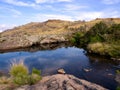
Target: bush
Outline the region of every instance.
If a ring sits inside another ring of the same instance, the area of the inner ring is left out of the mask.
[[[105,40],[103,38],[98,35],[94,35],[96,36],[90,37],[90,43],[99,42],[103,42]]]
[[[115,45],[111,44],[110,43],[111,47],[112,48],[110,48],[108,53],[111,57],[120,58],[120,47],[118,43],[118,45],[116,44],[117,45],[113,44]]]
[[[36,69],[37,68],[33,68],[32,70],[32,74],[40,75],[41,73],[41,71]]]
[[[76,43],[76,42],[75,38],[71,38],[70,41],[72,43]]]
[[[97,23],[92,27],[90,29],[83,37],[78,40],[80,40],[80,44],[87,46],[88,50],[90,50],[95,53],[97,53],[101,55],[109,55],[110,57],[117,58],[119,59],[120,57],[120,45],[119,47],[120,43],[120,24],[113,24],[108,26],[105,22],[101,22]]]
[[[18,85],[23,85],[31,83],[29,81],[29,75],[19,74],[18,76],[14,77],[13,78],[13,82]]]
[[[70,41],[75,44],[79,45],[80,43],[80,38],[84,36],[84,34],[79,32],[77,32],[71,39]]]
[[[41,75],[40,77],[41,71],[36,69],[37,68],[33,68],[32,71],[32,73],[30,77],[30,83],[28,84],[34,84],[40,80],[41,80]]]
[[[22,60],[21,61],[17,63],[18,62],[12,62],[10,69],[10,74],[13,78],[14,77],[22,75],[28,75],[28,69],[24,64]]]
[[[13,81],[15,84],[20,85],[30,84],[30,85],[35,83],[39,81],[41,78],[40,74],[42,73],[38,70],[34,68],[33,69],[31,74],[29,74],[28,68],[24,65],[23,61],[19,61],[21,62],[16,63],[18,62],[13,62],[10,68],[10,71],[9,71]]]

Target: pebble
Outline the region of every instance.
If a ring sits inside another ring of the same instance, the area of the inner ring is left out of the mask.
[[[93,69],[82,69],[86,72],[89,72]]]

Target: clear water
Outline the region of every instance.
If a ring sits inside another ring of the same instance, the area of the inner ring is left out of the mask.
[[[115,72],[116,68],[112,67],[116,65],[117,64],[113,61],[108,60],[103,58],[98,57],[89,55],[86,55],[84,49],[82,49],[74,47],[61,47],[56,49],[50,50],[37,50],[33,52],[27,51],[19,51],[3,53],[0,54],[0,71],[7,72],[8,72],[10,64],[13,60],[24,60],[25,64],[28,66],[30,71],[31,71],[33,67],[34,67],[42,71],[42,75],[44,76],[49,75],[56,74],[58,69],[63,68],[66,72],[67,74],[71,74],[76,76],[76,77],[90,81],[96,83],[105,87],[109,89],[114,90],[117,86],[117,84],[115,80]],[[92,69],[91,71],[87,72],[86,72],[83,70],[87,68],[88,69]],[[108,75],[111,74],[113,75]]]

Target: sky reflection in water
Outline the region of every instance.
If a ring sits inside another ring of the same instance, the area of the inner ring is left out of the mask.
[[[113,63],[114,62],[105,62],[109,60],[105,60],[102,57],[102,59],[90,56],[86,56],[83,49],[81,49],[74,47],[66,47],[68,48],[63,47],[55,50],[47,50],[32,52],[18,51],[20,52],[12,52],[0,54],[0,70],[7,71],[9,70],[10,63],[14,60],[24,60],[25,64],[28,66],[30,71],[31,71],[33,67],[34,67],[42,71],[42,75],[49,75],[56,74],[58,69],[61,68],[63,68],[68,74],[72,74],[78,77],[78,78],[82,78],[87,80],[90,81],[97,83],[103,86],[112,89],[110,90],[115,89],[115,88],[117,84],[114,79],[115,77],[115,69],[112,67]],[[89,72],[85,72],[83,69],[86,68],[90,68],[93,70]],[[108,75],[110,73],[114,75],[108,76]]]

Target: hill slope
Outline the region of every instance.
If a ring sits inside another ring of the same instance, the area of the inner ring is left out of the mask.
[[[25,47],[31,46],[37,44],[54,43],[68,41],[71,36],[72,35],[77,32],[84,32],[86,33],[92,26],[101,21],[103,21],[107,23],[108,24],[116,23],[120,23],[120,19],[118,18],[107,18],[105,19],[98,19],[91,21],[87,22],[83,21],[78,21],[72,22],[68,21],[56,20],[49,20],[45,22],[39,23],[41,22],[32,22],[25,25],[24,25],[17,27],[13,28],[15,29],[8,30],[4,32],[0,33],[0,50],[11,49]]]

